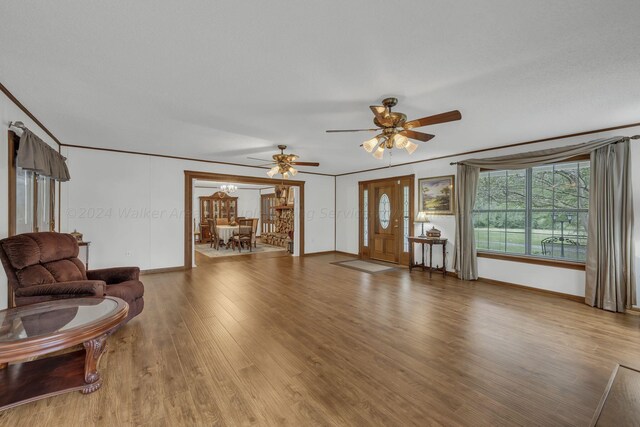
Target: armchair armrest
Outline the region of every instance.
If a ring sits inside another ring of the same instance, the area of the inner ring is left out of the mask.
[[[113,268],[109,268],[87,271],[87,278],[90,280],[101,280],[109,284],[116,284],[131,280],[139,280],[140,269],[137,267],[117,267]]]
[[[73,281],[31,286],[17,289],[15,292],[16,297],[52,296],[70,295],[77,296],[99,296],[101,297],[105,295],[105,289],[106,285],[104,281],[98,280],[84,280],[80,281]]]

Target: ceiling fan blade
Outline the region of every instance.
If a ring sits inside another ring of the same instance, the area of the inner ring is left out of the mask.
[[[409,121],[404,124],[404,129],[410,129],[430,125],[448,122],[462,119],[461,113],[457,110],[452,111],[448,112],[426,117],[414,120]]]
[[[430,140],[436,136],[434,135],[420,132],[409,130],[404,130],[400,132],[399,133],[399,134],[409,138],[418,140],[424,142],[426,142]]]
[[[260,161],[265,162],[273,162],[273,161],[268,159],[264,159],[252,157],[247,157],[247,159]]]
[[[358,129],[340,130],[326,130],[327,133],[350,132],[354,132],[369,131],[377,131],[381,130],[380,128],[376,128],[374,129]]]
[[[293,165],[304,166],[319,166],[319,163],[315,162],[292,162],[289,164]]]

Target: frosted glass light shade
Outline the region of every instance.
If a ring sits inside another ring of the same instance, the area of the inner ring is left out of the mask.
[[[407,140],[407,142],[405,146],[404,147],[409,154],[411,154],[416,151],[416,150],[418,147],[418,145],[412,142]]]
[[[402,135],[398,134],[397,134],[395,135],[394,136],[394,141],[396,148],[401,149],[405,148],[410,141],[409,142],[408,138]]]
[[[278,166],[274,166],[274,167],[270,169],[267,173],[267,174],[269,177],[273,177],[275,175],[279,172],[279,168]]]
[[[297,175],[298,171],[294,168],[290,166],[288,171],[291,176],[293,176]]]
[[[383,158],[384,152],[385,151],[383,147],[378,147],[378,149],[373,153],[373,157],[379,160]]]
[[[377,145],[379,141],[379,140],[378,136],[366,141],[362,144],[363,148],[368,152],[371,153]]]

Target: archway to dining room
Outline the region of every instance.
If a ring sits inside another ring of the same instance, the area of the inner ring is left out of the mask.
[[[249,256],[253,258],[269,257],[298,256],[303,254],[304,225],[301,220],[304,203],[304,181],[299,181],[216,174],[201,172],[185,171],[185,267],[189,268],[205,263],[216,262],[239,261]]]

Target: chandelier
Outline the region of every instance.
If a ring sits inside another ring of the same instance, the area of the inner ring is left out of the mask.
[[[225,184],[220,187],[222,192],[227,193],[227,194],[234,193],[236,192],[238,188],[236,185],[230,184],[229,185]]]

